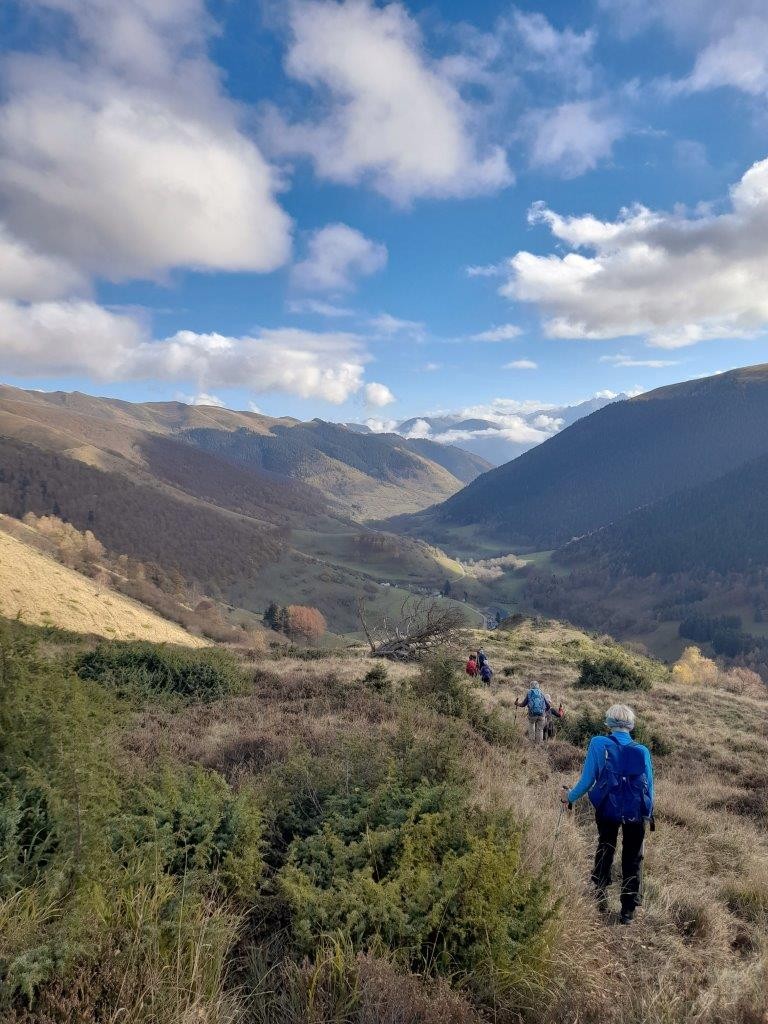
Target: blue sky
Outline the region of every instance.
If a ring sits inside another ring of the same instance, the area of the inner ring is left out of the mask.
[[[386,422],[437,410],[514,410],[514,402],[564,404],[604,391],[632,391],[768,359],[768,163],[768,11],[763,0],[679,0],[499,3],[495,0],[381,3],[364,0],[215,0],[9,0],[0,13],[0,373],[4,381],[26,387],[76,389],[139,400],[201,397],[277,415]]]

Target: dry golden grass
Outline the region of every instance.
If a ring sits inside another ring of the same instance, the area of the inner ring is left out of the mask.
[[[41,551],[0,530],[0,615],[36,625],[48,625],[74,632],[94,634],[117,640],[141,639],[156,642],[165,642],[194,647],[204,646],[205,642],[141,605],[56,562]]]
[[[621,694],[572,688],[578,674],[576,663],[597,641],[558,623],[547,623],[538,629],[526,624],[516,632],[481,637],[497,672],[493,688],[477,691],[485,703],[514,715],[513,698],[524,693],[529,678],[538,678],[556,701],[562,700],[570,717],[585,707],[602,714],[616,700],[632,705],[639,719],[670,744],[671,752],[655,759],[658,829],[647,837],[643,905],[630,929],[617,926],[614,915],[602,916],[590,902],[589,876],[596,838],[592,812],[586,799],[558,824],[559,788],[577,779],[584,752],[563,741],[534,747],[523,738],[525,712],[517,712],[521,742],[502,767],[496,750],[478,768],[477,786],[479,799],[501,801],[517,808],[529,823],[526,852],[533,866],[551,858],[554,880],[564,900],[561,936],[556,948],[557,985],[542,1019],[548,1023],[592,1021],[619,1024],[761,1024],[768,1020],[768,706],[766,700],[715,689],[662,684],[650,691]],[[499,671],[506,663],[516,670],[508,681]],[[618,910],[618,886],[614,884],[613,899]]]
[[[524,736],[524,712],[517,712],[517,740],[509,747],[491,746],[467,727],[466,760],[478,805],[511,807],[526,824],[524,858],[532,872],[549,863],[554,891],[562,903],[549,954],[549,991],[526,1024],[766,1024],[768,1017],[768,745],[766,701],[717,689],[681,687],[669,681],[648,692],[625,694],[574,689],[579,658],[601,646],[602,641],[552,622],[537,628],[529,624],[512,633],[476,634],[468,644],[482,642],[497,672],[494,686],[475,691],[486,706],[514,719],[514,700],[532,676],[540,680],[572,717],[585,707],[601,713],[618,697],[634,706],[639,720],[670,743],[670,753],[656,758],[658,830],[647,838],[644,901],[631,928],[617,925],[618,891],[614,885],[614,913],[601,916],[591,898],[589,876],[596,837],[591,807],[583,800],[573,814],[559,818],[559,789],[576,778],[585,752],[562,739],[532,748]],[[313,662],[284,659],[254,662],[255,686],[252,694],[205,707],[191,707],[179,713],[144,712],[125,742],[131,756],[152,760],[165,753],[218,768],[234,780],[286,756],[297,744],[317,754],[334,748],[342,739],[397,730],[397,705],[356,685],[376,662],[352,655]],[[415,672],[412,666],[387,666],[395,688]],[[507,680],[500,670],[513,666],[515,675]],[[425,712],[424,729],[434,728]]]

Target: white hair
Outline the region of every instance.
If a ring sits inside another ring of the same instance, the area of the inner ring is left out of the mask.
[[[627,705],[621,704],[615,704],[609,708],[606,713],[605,722],[606,726],[611,729],[617,729],[631,732],[635,726],[635,714],[632,708]]]

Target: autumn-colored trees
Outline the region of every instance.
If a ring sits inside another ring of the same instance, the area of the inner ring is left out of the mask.
[[[275,602],[271,602],[264,615],[264,623],[273,630],[284,633],[293,639],[300,639],[310,642],[317,642],[325,633],[327,629],[327,623],[321,612],[314,607],[297,605],[278,606]]]

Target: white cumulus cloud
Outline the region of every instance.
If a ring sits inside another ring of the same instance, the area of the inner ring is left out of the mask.
[[[87,279],[67,262],[35,251],[30,246],[16,238],[0,222],[0,296],[12,299],[35,300],[62,297],[77,291],[88,291]]]
[[[395,203],[406,204],[421,196],[462,196],[495,191],[511,183],[512,177],[503,148],[483,144],[479,137],[477,109],[463,97],[448,65],[429,57],[417,24],[399,2],[379,7],[370,0],[295,0],[288,7],[291,37],[285,64],[287,74],[314,90],[313,119],[291,122],[272,107],[265,118],[265,132],[275,153],[309,156],[319,177],[350,185],[364,180]]]
[[[542,206],[533,207],[531,221],[547,225],[556,240],[572,249],[564,255],[519,252],[508,261],[508,277],[500,292],[513,299],[535,304],[544,315],[547,334],[563,338],[605,338],[645,335],[651,344],[663,348],[678,348],[711,338],[750,336],[768,326],[768,250],[765,245],[768,229],[768,159],[754,164],[730,191],[730,207],[726,212],[692,215],[681,212],[653,211],[640,206],[623,210],[615,221],[602,221],[592,216],[563,217]]]
[[[385,245],[372,241],[360,232],[342,223],[332,223],[316,231],[308,238],[306,258],[294,266],[292,276],[294,284],[302,290],[311,291],[341,292],[353,288],[355,277],[370,275],[382,269],[387,263],[387,249]]]
[[[365,395],[366,405],[377,407],[383,407],[396,401],[395,397],[391,390],[385,385],[377,382],[371,382],[365,386]]]
[[[339,404],[362,392],[368,404],[382,406],[395,400],[390,390],[380,383],[365,384],[365,368],[370,359],[360,336],[345,332],[314,332],[291,328],[261,329],[245,336],[233,337],[215,333],[205,334],[182,330],[166,338],[154,339],[144,322],[129,314],[110,311],[88,300],[72,300],[25,303],[0,300],[0,350],[5,371],[18,376],[53,375],[86,375],[96,380],[157,380],[193,385],[197,393],[213,399],[216,388],[240,387],[256,393],[273,391]]]
[[[222,91],[218,74],[204,52],[208,25],[203,0],[32,0],[31,7],[54,8],[70,16],[78,37],[75,44],[62,32],[61,56],[16,54],[4,60],[0,119],[0,196],[8,229],[38,252],[69,262],[81,271],[114,279],[156,277],[176,267],[228,270],[270,271],[289,259],[291,222],[275,198],[279,183],[272,168],[241,128],[239,110]]]
[[[698,92],[720,87],[731,87],[751,95],[765,95],[768,91],[768,8],[763,0],[728,0],[727,4],[706,0],[600,0],[600,5],[614,15],[622,35],[629,35],[657,23],[670,32],[679,43],[697,51],[691,69],[683,78],[669,84],[671,91]]]

